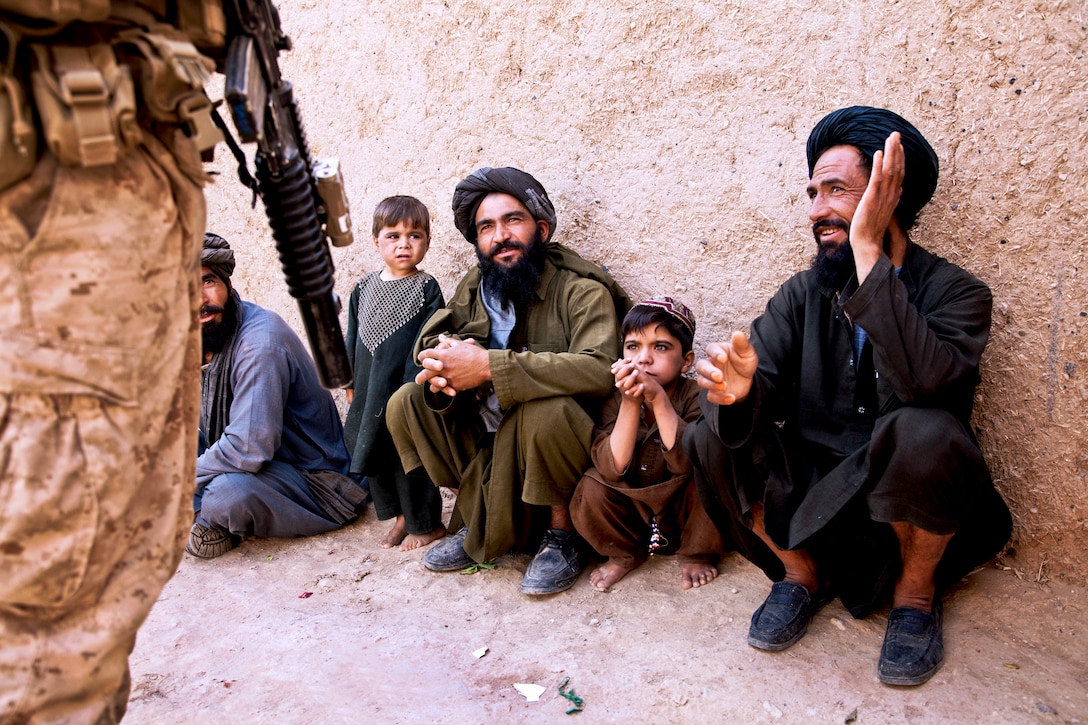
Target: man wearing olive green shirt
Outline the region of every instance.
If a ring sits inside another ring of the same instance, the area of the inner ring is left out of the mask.
[[[596,409],[613,387],[610,365],[619,355],[618,313],[630,303],[609,275],[553,241],[556,214],[544,188],[530,175],[513,168],[481,168],[457,185],[452,204],[458,229],[476,248],[479,264],[466,275],[447,306],[425,324],[415,348],[423,371],[390,399],[388,424],[407,472],[423,467],[434,482],[458,490],[458,500],[450,530],[457,532],[428,550],[423,564],[434,571],[455,571],[515,550],[525,550],[535,531],[547,528],[520,587],[525,594],[551,594],[571,587],[583,567],[569,512],[569,500],[587,465]]]

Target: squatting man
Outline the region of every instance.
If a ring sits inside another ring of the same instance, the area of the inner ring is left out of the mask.
[[[457,228],[476,249],[478,264],[465,275],[449,302],[424,325],[415,351],[424,371],[394,394],[388,408],[388,426],[407,473],[423,468],[434,483],[459,490],[450,535],[424,554],[423,565],[434,571],[455,571],[515,550],[530,550],[529,543],[543,530],[537,552],[522,578],[521,591],[532,595],[556,593],[572,586],[584,565],[568,507],[572,493],[589,460],[595,413],[614,385],[609,365],[619,356],[618,308],[623,313],[630,303],[607,274],[551,240],[556,228],[555,210],[543,186],[529,174],[514,168],[481,168],[456,185],[452,203]]]
[[[941,590],[999,552],[1011,531],[1010,513],[995,489],[969,423],[981,356],[990,331],[992,297],[986,285],[967,272],[918,246],[906,233],[937,187],[938,159],[930,145],[908,121],[885,109],[851,107],[830,113],[813,129],[807,144],[809,214],[818,251],[813,265],[785,282],[752,325],[750,338],[737,331],[726,341],[711,344],[697,366],[698,383],[704,390],[704,421],[688,427],[685,443],[704,505],[725,539],[776,582],[752,618],[747,643],[762,650],[781,651],[799,641],[820,604],[837,595],[855,617],[863,617],[889,594],[892,606],[878,664],[879,679],[890,685],[918,685],[933,677],[943,658]]]

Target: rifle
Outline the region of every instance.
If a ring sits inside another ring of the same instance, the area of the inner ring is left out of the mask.
[[[229,42],[225,63],[225,98],[243,143],[257,142],[255,186],[242,158],[239,175],[263,200],[289,292],[297,300],[321,383],[327,388],[343,387],[352,382],[352,371],[339,321],[340,301],[334,290],[334,266],[326,237],[339,247],[352,243],[350,215],[337,160],[332,158],[313,165],[290,82],[283,79],[277,62],[278,52],[291,50],[291,40],[281,30],[278,11],[270,0],[224,0]]]

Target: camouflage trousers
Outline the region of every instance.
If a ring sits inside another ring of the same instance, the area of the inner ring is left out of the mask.
[[[45,154],[30,176],[0,194],[0,644],[0,723],[116,723],[125,712],[129,690],[128,660],[138,629],[179,562],[191,519],[199,395],[198,264],[206,216],[199,157],[178,131],[155,138],[150,135],[111,166],[76,169],[64,167]]]

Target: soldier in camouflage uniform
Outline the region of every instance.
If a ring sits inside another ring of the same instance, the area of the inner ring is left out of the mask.
[[[188,39],[210,48],[223,42],[222,10],[202,1],[0,0],[0,430],[0,723],[116,722],[124,715],[129,691],[128,659],[138,628],[180,560],[191,518],[200,364],[198,261],[205,221],[201,151],[215,145],[201,83],[213,68]],[[154,10],[177,6],[176,17],[155,16]]]

